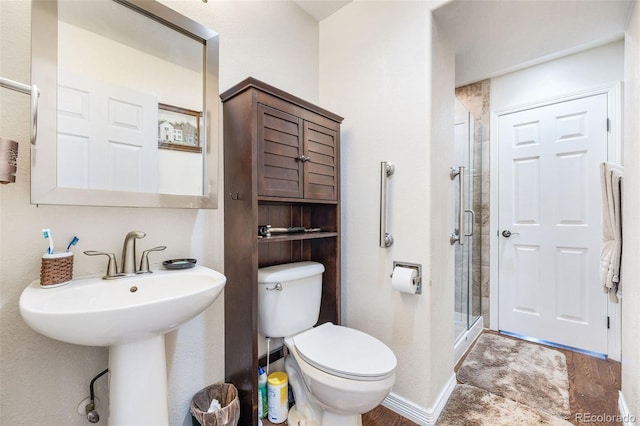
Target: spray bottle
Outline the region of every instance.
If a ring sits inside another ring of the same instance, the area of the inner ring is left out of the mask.
[[[263,368],[259,366],[258,389],[258,417],[261,419],[266,417],[268,410],[267,387],[267,377],[266,373]]]

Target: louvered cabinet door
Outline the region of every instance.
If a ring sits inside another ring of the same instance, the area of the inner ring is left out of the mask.
[[[329,200],[337,200],[338,184],[338,148],[337,139],[338,131],[306,121],[304,123],[304,154],[305,158],[304,165],[304,196],[306,199]]]
[[[302,138],[303,132],[303,120],[293,115],[259,104],[258,109],[258,195],[293,198],[303,198],[303,180],[304,164],[302,160],[303,148]]]

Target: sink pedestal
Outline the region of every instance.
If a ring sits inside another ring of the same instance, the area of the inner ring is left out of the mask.
[[[140,426],[144,425],[155,426],[168,426],[167,379],[165,344],[164,335],[158,335],[148,339],[111,346],[109,350],[110,389],[109,394],[110,401],[109,426]]]

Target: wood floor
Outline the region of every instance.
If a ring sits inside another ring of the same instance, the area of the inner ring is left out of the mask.
[[[415,426],[415,423],[396,413],[382,406],[378,406],[378,407],[362,416],[362,422],[363,426]]]
[[[619,413],[617,408],[618,394],[621,384],[621,366],[619,362],[601,359],[563,349],[553,348],[565,354],[567,362],[570,388],[570,399],[571,417],[569,421],[575,425],[604,426],[621,425],[621,423],[613,421]],[[363,426],[415,426],[415,423],[384,407],[380,406],[375,409],[363,415]],[[456,367],[456,372],[461,364],[462,360]],[[271,425],[265,421],[264,425]],[[606,421],[597,421],[601,419]]]
[[[614,361],[600,359],[570,351],[560,350],[566,355],[570,387],[570,404],[572,415],[570,421],[575,425],[621,425],[621,422],[609,421],[594,422],[594,417],[600,416],[604,418],[608,416],[613,417],[619,415],[618,404],[618,392],[621,388],[621,363]]]

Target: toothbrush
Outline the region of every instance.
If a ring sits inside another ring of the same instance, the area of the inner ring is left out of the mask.
[[[75,235],[69,243],[66,249],[67,253],[69,251],[71,247],[75,245],[79,240],[80,239],[76,236]]]
[[[47,253],[49,254],[53,254],[54,253],[53,242],[52,234],[50,229],[44,229],[42,230],[44,239],[49,240],[49,245]]]

